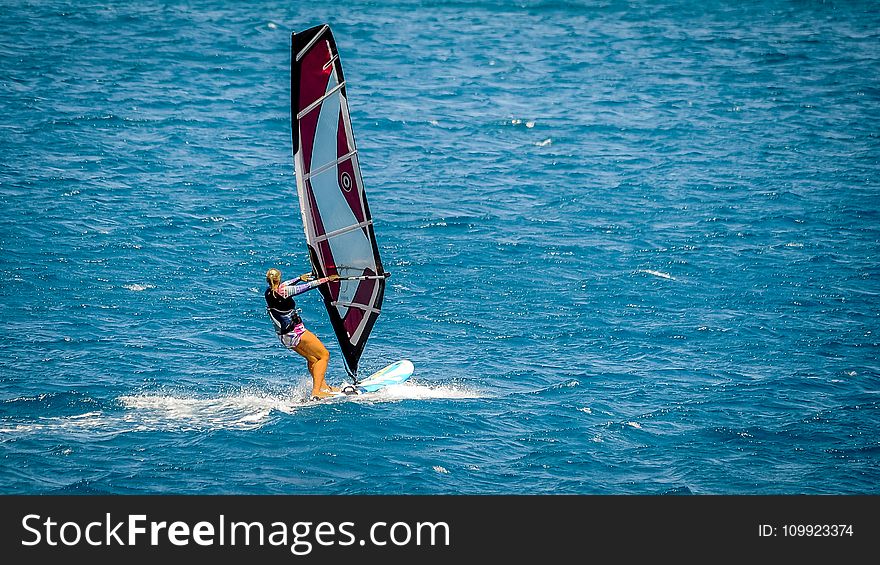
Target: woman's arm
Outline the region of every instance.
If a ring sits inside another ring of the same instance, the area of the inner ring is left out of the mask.
[[[282,282],[279,288],[279,293],[286,298],[289,297],[298,295],[313,289],[327,282],[338,279],[338,275],[331,275],[331,276],[305,282],[302,277]]]

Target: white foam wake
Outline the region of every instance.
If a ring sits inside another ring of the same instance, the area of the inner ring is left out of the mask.
[[[244,430],[261,428],[280,414],[293,414],[302,409],[319,406],[327,401],[307,402],[307,389],[300,388],[281,394],[274,394],[255,392],[242,392],[212,397],[200,397],[170,394],[148,393],[121,396],[117,399],[123,408],[121,412],[92,411],[80,415],[40,418],[36,421],[0,424],[0,434],[19,435],[33,433],[98,433],[115,434],[139,431],[196,431],[230,429]],[[329,402],[357,402],[378,403],[411,400],[480,398],[482,394],[477,390],[451,384],[429,385],[408,382],[401,384],[388,386],[376,392],[333,398]]]
[[[292,413],[302,402],[289,396],[282,396],[251,394],[242,394],[208,398],[201,398],[143,394],[118,398],[126,410],[123,414],[123,419],[137,429],[160,429],[164,428],[185,429],[249,429],[258,427],[267,421],[273,411]]]

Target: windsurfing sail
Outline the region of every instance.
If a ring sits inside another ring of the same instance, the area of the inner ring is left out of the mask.
[[[294,163],[301,215],[311,263],[316,277],[338,274],[340,279],[319,287],[349,375],[357,383],[358,363],[372,329],[380,313],[388,274],[383,270],[358,162],[358,154],[352,130],[343,72],[335,40],[328,25],[321,25],[291,35],[291,110]]]

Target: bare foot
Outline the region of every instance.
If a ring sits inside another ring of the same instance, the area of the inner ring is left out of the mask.
[[[330,391],[318,390],[320,391],[312,391],[312,398],[319,398],[317,399],[326,398],[332,396],[333,396],[332,392]]]

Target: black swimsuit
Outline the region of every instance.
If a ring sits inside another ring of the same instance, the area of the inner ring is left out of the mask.
[[[296,310],[296,304],[292,297],[285,298],[280,296],[273,292],[271,288],[267,288],[264,294],[266,300],[268,312],[276,328],[276,333],[283,335],[292,331],[294,327],[302,322],[302,321]]]

